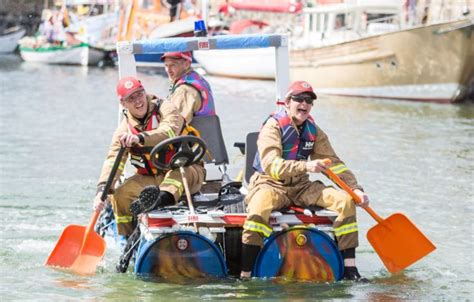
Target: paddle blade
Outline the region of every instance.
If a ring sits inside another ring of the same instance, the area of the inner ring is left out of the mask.
[[[95,273],[97,265],[99,264],[104,255],[106,250],[106,246],[105,242],[103,238],[93,231],[88,233],[88,234],[83,247],[78,256],[70,268],[74,272],[78,274],[85,275],[90,275]]]
[[[45,264],[45,265],[49,266],[53,266],[65,268],[71,266],[78,256],[82,246],[86,227],[78,225],[68,225],[63,231],[57,242],[55,247],[49,256]]]
[[[399,272],[425,256],[437,248],[404,214],[399,213],[395,213],[377,225],[373,227],[368,231],[367,236],[368,240],[376,251],[386,267],[392,273]]]
[[[68,225],[61,235],[54,249],[46,261],[46,265],[69,269],[80,274],[89,274],[93,267],[93,272],[105,253],[106,245],[103,238],[93,231],[89,232],[87,238],[84,238],[86,231],[86,227],[77,225]]]

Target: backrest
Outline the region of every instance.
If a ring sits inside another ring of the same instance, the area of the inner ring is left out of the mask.
[[[245,170],[244,179],[246,184],[248,184],[251,177],[255,171],[253,168],[253,164],[255,156],[257,152],[257,144],[256,144],[259,132],[252,132],[247,134],[246,138],[245,147]]]
[[[212,116],[194,116],[190,125],[197,129],[200,133],[201,137],[205,142],[208,148],[207,153],[204,157],[204,161],[207,163],[214,163],[215,165],[228,164],[229,162],[228,156],[225,145],[221,129],[219,117],[216,115]]]

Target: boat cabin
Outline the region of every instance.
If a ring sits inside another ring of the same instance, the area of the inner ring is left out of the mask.
[[[402,5],[388,2],[385,4],[329,4],[306,8],[303,11],[303,31],[301,39],[295,39],[295,48],[299,48],[316,47],[335,44],[347,41],[359,39],[363,37],[391,31],[399,30],[403,26],[402,9]]]

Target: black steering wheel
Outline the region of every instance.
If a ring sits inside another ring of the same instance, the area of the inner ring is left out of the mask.
[[[150,155],[152,163],[154,164],[157,169],[164,170],[173,170],[182,167],[187,167],[200,161],[205,154],[207,147],[205,143],[201,138],[194,136],[179,136],[167,139],[157,144],[152,150]],[[165,155],[172,150],[176,152],[171,156],[168,160]]]

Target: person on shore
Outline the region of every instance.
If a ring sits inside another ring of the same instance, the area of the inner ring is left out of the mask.
[[[271,212],[294,204],[298,206],[307,206],[316,205],[337,212],[338,215],[333,224],[334,231],[338,246],[344,260],[344,279],[359,281],[366,281],[359,274],[355,261],[355,249],[358,245],[358,230],[355,203],[348,194],[339,190],[326,186],[320,181],[310,181],[308,173],[319,173],[329,168],[346,182],[362,200],[361,207],[368,207],[369,200],[353,174],[338,157],[333,149],[325,132],[317,126],[310,112],[317,97],[309,83],[302,81],[296,81],[289,88],[284,103],[284,109],[271,114],[263,124],[257,140],[257,151],[253,166],[256,171],[251,178],[246,199],[248,207],[248,214],[243,228],[242,241],[242,278],[249,278],[256,258],[263,244],[263,240],[272,233],[272,228],[268,225]],[[329,165],[325,163],[326,157],[333,162]]]
[[[167,0],[166,2],[171,6],[169,8],[170,22],[176,21],[175,20],[179,19],[180,13],[181,15],[182,0]]]
[[[133,77],[125,77],[118,82],[117,93],[124,110],[124,118],[114,133],[107,157],[103,165],[97,188],[97,194],[94,200],[94,209],[101,211],[105,204],[100,198],[113,163],[121,146],[129,148],[125,154],[130,154],[130,161],[137,169],[136,174],[128,178],[119,186],[115,190],[110,198],[116,221],[119,235],[127,237],[134,231],[134,220],[137,215],[154,209],[161,206],[172,205],[176,203],[184,192],[184,188],[180,171],[176,170],[161,171],[156,169],[150,160],[150,152],[155,145],[164,140],[182,134],[185,128],[184,120],[174,104],[166,100],[162,100],[147,93],[139,80]],[[192,194],[199,191],[204,180],[205,171],[203,165],[195,164],[185,168],[185,175]],[[119,178],[127,157],[123,157],[120,171],[115,176],[115,181]]]
[[[215,107],[213,94],[209,83],[195,71],[191,68],[192,58],[191,52],[167,52],[160,58],[164,63],[166,72],[170,82],[169,94],[167,99],[174,103],[185,120],[189,124],[192,120],[194,116],[204,116],[215,115]]]

